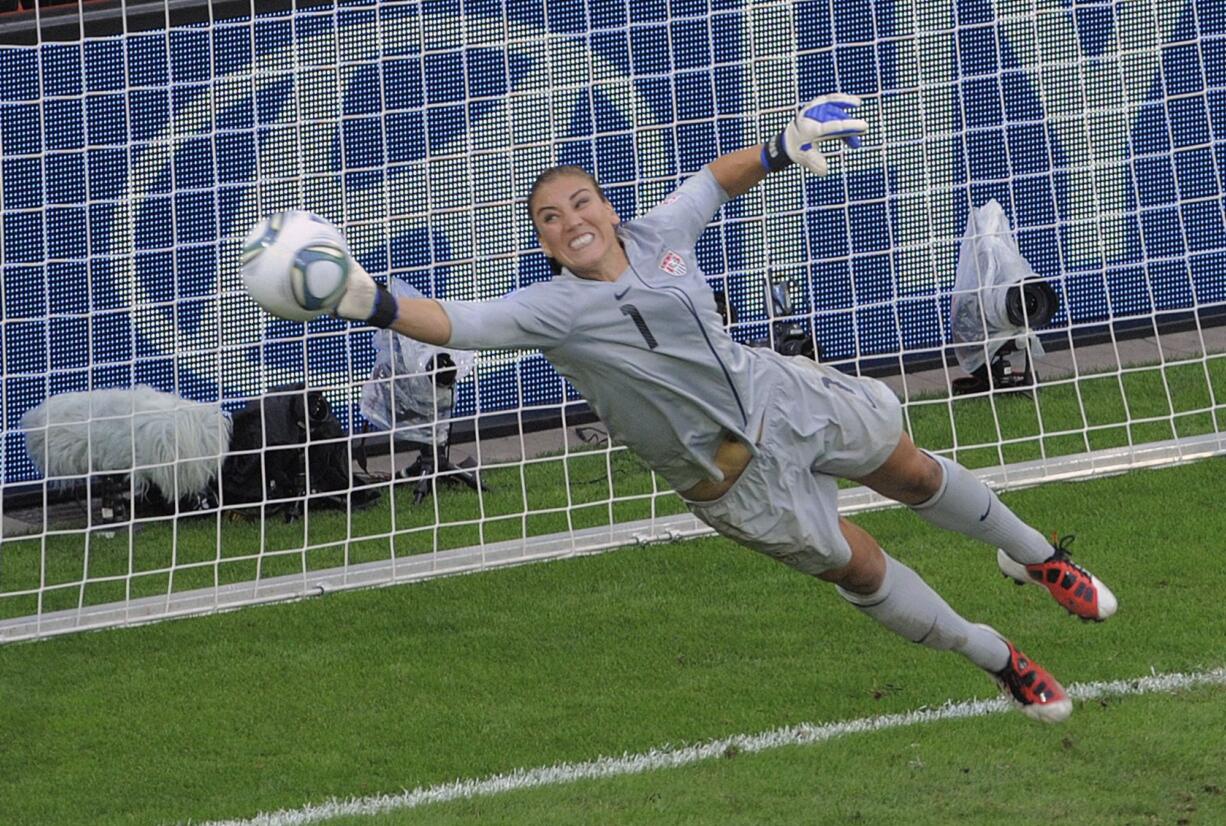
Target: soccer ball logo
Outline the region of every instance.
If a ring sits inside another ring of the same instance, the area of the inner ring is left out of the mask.
[[[260,222],[247,236],[240,257],[242,279],[249,293],[265,310],[277,316],[293,320],[307,321],[334,310],[346,290],[349,270],[349,252],[346,240],[338,228],[326,220],[307,211],[290,211],[275,214]]]

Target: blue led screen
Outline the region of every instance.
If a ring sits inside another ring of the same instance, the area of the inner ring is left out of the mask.
[[[623,217],[639,214],[717,154],[759,141],[783,125],[793,104],[832,89],[861,95],[873,135],[823,180],[791,170],[727,207],[699,244],[703,268],[739,311],[742,339],[763,335],[763,279],[789,279],[796,308],[811,314],[826,359],[933,351],[943,345],[957,246],[969,207],[997,198],[1013,220],[1024,255],[1062,294],[1058,328],[1226,301],[1226,6],[1216,0],[1136,3],[1072,2],[1001,20],[988,0],[802,2],[752,6],[718,1],[471,2],[363,3],[75,43],[0,48],[0,140],[2,195],[4,482],[34,477],[17,422],[49,393],[145,383],[195,399],[235,402],[290,380],[337,388],[365,375],[371,362],[370,338],[329,319],[303,326],[269,320],[243,294],[237,273],[238,243],[261,215],[290,207],[309,208],[344,226],[359,259],[369,271],[404,278],[429,295],[483,300],[547,276],[521,201],[537,171],[557,162],[593,169]],[[482,356],[478,386],[463,384],[458,414],[557,405],[568,391],[544,359],[495,353]]]

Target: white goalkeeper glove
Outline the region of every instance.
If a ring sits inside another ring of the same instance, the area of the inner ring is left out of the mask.
[[[332,313],[338,318],[365,323],[380,328],[390,327],[396,320],[398,313],[398,301],[387,288],[377,283],[356,260],[350,257],[348,277],[345,291]]]
[[[782,170],[794,162],[822,177],[829,172],[828,160],[817,145],[823,140],[840,139],[853,149],[860,147],[861,137],[868,129],[867,121],[851,117],[851,110],[860,105],[861,99],[857,96],[841,94],[828,94],[812,100],[803,106],[793,120],[779,135],[763,144],[761,158],[763,167],[769,172]]]

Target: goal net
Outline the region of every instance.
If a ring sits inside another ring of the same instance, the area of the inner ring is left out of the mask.
[[[923,447],[954,456],[1002,489],[1178,462],[1222,453],[1226,360],[1226,6],[1216,0],[791,2],[664,0],[216,3],[123,6],[86,2],[8,4],[0,15],[0,140],[2,176],[3,543],[0,547],[0,642],[564,556],[703,532],[673,492],[606,434],[540,353],[408,351],[364,328],[324,318],[307,324],[271,320],[244,294],[238,274],[243,237],[264,215],[306,208],[341,225],[366,270],[432,297],[486,301],[550,275],[523,206],[528,187],[543,167],[574,162],[594,172],[623,218],[642,214],[718,154],[758,142],[783,127],[799,102],[832,90],[860,95],[871,131],[862,148],[840,154],[823,179],[790,168],[724,208],[698,243],[698,257],[739,341],[783,349],[813,340],[822,361],[888,381],[904,401],[908,429]],[[997,202],[1016,246],[1051,301],[1023,301],[1024,330],[984,331],[960,346],[980,354],[978,376],[958,360],[952,313],[959,256],[972,214]],[[225,501],[199,480],[243,471],[258,493]],[[407,418],[373,416],[363,398],[413,409]],[[848,510],[882,504],[854,488],[845,492]]]

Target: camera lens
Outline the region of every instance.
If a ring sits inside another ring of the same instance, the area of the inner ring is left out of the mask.
[[[1054,290],[1047,282],[1039,280],[1030,280],[1009,289],[1006,295],[1006,312],[1011,323],[1019,327],[1037,328],[1048,324],[1055,313],[1058,305],[1058,298]]]
[[[775,343],[775,351],[785,356],[803,356],[817,360],[815,340],[801,327],[791,327],[781,333],[777,333]]]
[[[455,363],[448,353],[442,352],[427,365],[429,370],[436,371],[434,379],[436,386],[447,387],[454,385],[457,377],[457,371]]]
[[[327,400],[321,392],[307,393],[307,410],[309,418],[314,421],[321,421],[330,415],[330,406]]]

